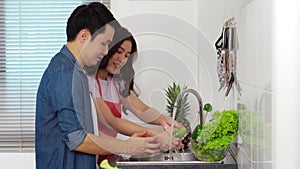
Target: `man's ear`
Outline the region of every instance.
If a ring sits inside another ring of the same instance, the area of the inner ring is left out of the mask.
[[[90,34],[89,30],[85,29],[83,29],[79,32],[78,36],[79,35],[78,37],[81,43],[85,43],[87,39],[88,40],[89,39],[91,35]]]

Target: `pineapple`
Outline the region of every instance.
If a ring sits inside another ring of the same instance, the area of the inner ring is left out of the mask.
[[[189,141],[190,143],[191,132],[191,128],[189,120],[187,118],[188,113],[190,109],[190,106],[188,100],[188,94],[185,94],[178,100],[177,105],[177,109],[175,117],[175,120],[182,125],[187,129],[187,135],[184,139],[183,142],[185,150],[188,146]],[[173,81],[173,85],[168,86],[167,90],[165,90],[165,92],[167,99],[167,104],[166,109],[170,116],[173,117],[173,111],[175,102],[177,98],[177,97],[181,91],[181,87],[174,82]],[[187,88],[187,86],[185,86],[184,85],[183,90]]]

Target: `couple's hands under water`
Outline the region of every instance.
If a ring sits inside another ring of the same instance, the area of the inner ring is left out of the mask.
[[[171,149],[174,150],[180,148],[181,148],[185,145],[182,144],[182,138],[177,138],[173,136],[171,136],[171,127],[172,119],[167,117],[162,121],[162,125],[164,129],[164,131],[162,131],[154,136],[156,138],[155,142],[159,143],[160,144],[159,148],[161,149],[159,150],[167,151]],[[174,127],[173,131],[179,128],[180,128],[184,127],[177,122],[178,121],[174,121]],[[148,133],[145,133],[141,136],[146,137],[151,137],[151,135],[148,135]],[[170,139],[171,137],[171,141],[170,143]],[[170,145],[171,142],[171,147]]]
[[[128,154],[133,155],[141,155],[154,154],[158,153],[162,150],[167,152],[170,148],[170,143],[171,129],[172,119],[170,118],[165,118],[165,119],[162,123],[162,125],[164,129],[161,133],[155,136],[152,136],[148,135],[146,131],[134,134],[134,135],[127,140],[128,141],[130,146],[128,148]],[[173,150],[184,147],[183,146],[182,141],[182,138],[177,138],[173,136],[172,135],[171,148]],[[174,121],[173,131],[179,128],[184,127],[177,122],[177,121]]]
[[[181,140],[179,138],[173,137],[175,136],[170,137],[171,134],[169,131],[164,131],[155,137],[157,137],[157,140],[160,144],[160,149],[164,151],[168,151],[170,148],[173,150],[178,148],[180,146]],[[170,139],[171,137],[171,147],[170,146]]]
[[[163,131],[169,134],[167,141],[168,139],[168,143],[167,144],[169,145],[171,129],[172,125],[172,118],[170,117],[165,118],[165,121],[162,122],[162,125],[165,131]],[[172,145],[171,149],[174,150],[181,148],[185,147],[184,146],[182,143],[182,139],[185,137],[179,138],[175,138],[177,137],[172,136]],[[176,131],[174,130],[184,127],[180,124],[175,120],[174,119],[173,131]],[[168,149],[169,151],[169,146]]]
[[[162,131],[161,133],[155,136],[151,136],[144,132],[137,133],[135,134],[127,140],[128,144],[128,152],[127,154],[140,156],[138,155],[149,155],[159,153],[160,153],[162,149],[164,151],[168,151],[170,147],[169,145],[170,143],[170,132],[166,131]],[[182,143],[181,144],[181,139],[172,136],[171,147],[173,150],[178,148],[181,147]]]
[[[147,134],[145,130],[144,132],[136,133],[131,137],[127,140],[128,144],[128,153],[126,154],[135,155],[146,155],[155,154],[160,152],[160,148],[161,144],[157,142],[157,138],[156,136],[152,137],[143,137]]]

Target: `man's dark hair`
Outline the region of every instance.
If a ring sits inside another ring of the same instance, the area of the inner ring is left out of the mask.
[[[120,26],[118,22],[116,20],[113,15],[105,5],[99,2],[93,2],[89,4],[84,4],[77,7],[72,13],[68,19],[66,30],[67,38],[67,42],[74,41],[78,33],[83,29],[88,29],[90,32],[92,36],[92,40],[99,34],[103,32],[105,30],[105,26],[106,24],[110,24],[112,26],[116,29]]]

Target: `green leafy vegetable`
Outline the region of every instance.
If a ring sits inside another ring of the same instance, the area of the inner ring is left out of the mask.
[[[196,141],[197,137],[199,136],[202,129],[202,125],[200,124],[198,124],[195,128],[192,134],[192,139]]]
[[[229,144],[233,141],[237,134],[238,130],[238,113],[234,110],[223,110],[222,112],[216,111],[212,116],[212,122],[204,124],[202,129],[198,136],[193,144],[194,151],[198,156],[200,160],[207,161],[219,161],[223,159],[226,154],[226,150]]]
[[[266,121],[264,117],[262,112],[258,112],[246,110],[239,110],[239,122],[240,120],[239,127],[239,134],[240,134],[242,138],[244,143],[249,145],[253,148],[262,149],[271,149],[271,140],[268,138],[273,138],[270,136],[271,130],[271,126],[270,121]]]
[[[212,111],[212,105],[210,103],[206,103],[203,108],[205,111],[210,112]]]
[[[177,138],[181,138],[185,135],[187,131],[185,127],[181,127],[183,128],[175,129],[177,130],[173,131],[173,136]]]
[[[110,165],[107,159],[103,160],[100,164],[100,167],[104,169],[117,169],[119,168],[115,167],[110,166]]]

